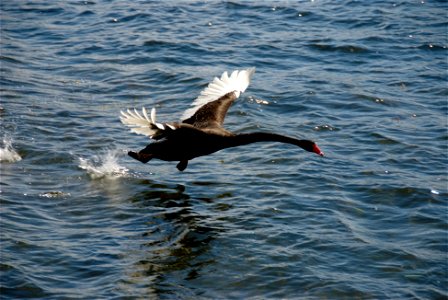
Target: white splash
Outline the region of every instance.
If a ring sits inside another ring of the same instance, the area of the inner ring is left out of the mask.
[[[12,146],[12,140],[9,138],[3,138],[3,147],[0,147],[0,162],[9,162],[11,163],[19,161],[22,159],[21,157],[15,150]]]
[[[58,191],[49,191],[51,192],[47,192],[39,194],[40,197],[51,198],[56,198],[67,197],[71,196],[71,194],[66,192]]]
[[[121,152],[120,150],[109,150],[101,155],[96,155],[89,159],[83,158],[79,158],[79,167],[87,172],[92,179],[107,178],[111,179],[121,177],[128,175],[129,170],[124,167],[119,165],[118,161],[118,157]]]
[[[440,193],[438,190],[434,189],[431,188],[430,191],[432,194],[439,195]]]

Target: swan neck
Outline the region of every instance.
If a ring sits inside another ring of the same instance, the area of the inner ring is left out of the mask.
[[[231,146],[236,146],[245,145],[258,142],[278,142],[291,144],[299,146],[301,145],[301,140],[285,136],[278,134],[259,132],[255,132],[257,133],[240,134],[233,136]]]

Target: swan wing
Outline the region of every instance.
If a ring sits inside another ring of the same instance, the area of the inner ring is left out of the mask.
[[[178,128],[178,124],[160,123],[156,122],[156,111],[153,107],[149,116],[145,108],[143,106],[141,114],[135,108],[133,111],[129,109],[126,111],[121,111],[120,119],[122,123],[130,128],[131,132],[148,136],[152,139],[158,140],[162,138],[168,134],[172,131]]]
[[[182,117],[183,123],[187,123],[197,127],[206,127],[208,123],[213,123],[221,126],[223,122],[228,109],[235,99],[237,99],[247,88],[250,83],[251,78],[255,71],[255,68],[251,68],[244,70],[236,70],[232,72],[230,76],[225,71],[220,78],[215,78],[200,94],[194,101],[191,108],[185,111]]]

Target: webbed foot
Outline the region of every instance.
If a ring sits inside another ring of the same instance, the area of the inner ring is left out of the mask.
[[[143,163],[145,163],[149,162],[152,158],[153,156],[151,154],[145,153],[141,153],[143,152],[137,153],[129,150],[128,155],[131,157]]]
[[[183,171],[187,168],[188,164],[188,160],[182,160],[184,161],[180,161],[177,165],[178,166],[176,166],[179,171]]]

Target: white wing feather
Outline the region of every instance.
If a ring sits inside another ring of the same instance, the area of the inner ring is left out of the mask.
[[[255,73],[255,68],[250,68],[245,70],[234,70],[229,77],[228,72],[224,72],[220,78],[215,77],[213,81],[202,91],[192,104],[193,107],[187,110],[182,116],[182,120],[188,119],[190,117],[202,106],[221,97],[230,92],[235,92],[237,98],[246,90],[250,83],[251,77]],[[132,132],[148,136],[152,138],[166,130],[176,130],[175,126],[166,123],[164,124],[156,122],[156,111],[153,107],[149,116],[145,108],[143,106],[141,115],[134,107],[134,110],[121,111],[120,119],[123,124],[131,128]]]
[[[220,78],[215,77],[213,81],[206,87],[194,101],[191,105],[194,106],[193,107],[185,111],[181,119],[185,120],[192,116],[199,108],[208,103],[218,99],[228,93],[234,91],[237,98],[245,91],[250,83],[251,77],[255,73],[255,68],[248,68],[250,69],[242,70],[238,71],[238,70],[233,71],[229,77],[227,72],[224,72]]]
[[[149,118],[146,110],[143,106],[142,111],[142,115],[135,109],[132,111],[128,109],[126,112],[121,111],[120,119],[123,124],[131,128],[131,131],[135,133],[145,135],[151,137],[160,132],[160,130],[165,130],[165,125],[156,122],[156,111],[153,107]],[[174,128],[173,126],[169,126],[170,130]]]

